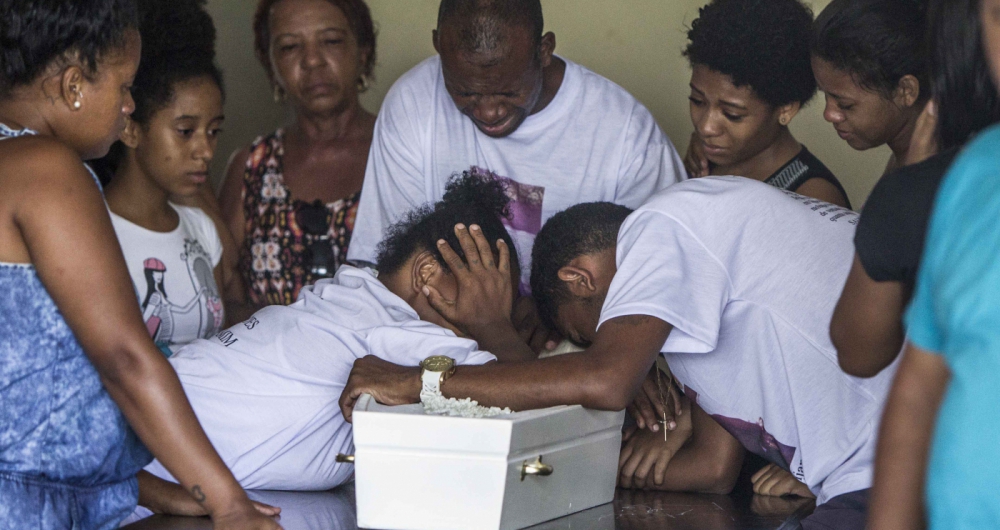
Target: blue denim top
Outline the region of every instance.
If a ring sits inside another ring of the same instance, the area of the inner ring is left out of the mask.
[[[31,265],[0,263],[0,473],[11,473],[74,486],[86,487],[116,482],[131,478],[153,458],[129,426],[121,412],[104,388],[96,371]],[[28,130],[14,131],[0,123],[0,140],[34,133]]]

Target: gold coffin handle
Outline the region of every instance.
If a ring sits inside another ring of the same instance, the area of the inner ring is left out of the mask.
[[[337,454],[335,461],[338,463],[344,463],[355,464],[355,456],[353,455]]]
[[[542,456],[540,456],[533,461],[523,461],[521,469],[521,481],[524,481],[526,476],[549,476],[553,474],[554,470],[553,466],[542,463]]]

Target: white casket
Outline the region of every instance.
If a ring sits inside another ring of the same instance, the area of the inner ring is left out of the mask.
[[[358,527],[385,530],[520,529],[613,501],[624,412],[593,411],[577,405],[519,412],[492,418],[461,418],[425,415],[420,404],[388,407],[365,395],[360,398],[354,410],[355,473]]]

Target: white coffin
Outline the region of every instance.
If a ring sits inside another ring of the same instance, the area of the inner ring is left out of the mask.
[[[564,406],[520,412],[494,418],[473,419],[424,415],[421,405],[386,407],[365,394],[354,409],[355,472],[358,527],[385,530],[519,529],[611,502],[614,494],[624,412],[593,411],[579,406]],[[550,476],[522,474],[550,466]]]

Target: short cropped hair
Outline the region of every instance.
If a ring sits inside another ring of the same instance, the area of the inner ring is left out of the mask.
[[[0,11],[4,19],[0,27],[0,98],[6,98],[16,88],[33,82],[57,61],[79,61],[86,75],[96,75],[99,62],[104,55],[125,45],[128,31],[138,28],[137,8],[134,0],[0,0]]]
[[[820,14],[815,22],[811,47],[813,55],[854,76],[859,85],[890,99],[904,75],[912,75],[918,79],[923,96],[928,85],[927,63],[924,45],[926,11],[922,0],[833,0]]]
[[[544,20],[540,0],[442,0],[439,7],[438,22],[438,30],[449,24],[453,24],[457,27],[461,45],[463,49],[476,52],[492,51],[504,43],[506,36],[505,30],[512,27],[527,27],[536,45],[540,43],[544,29]]]
[[[632,210],[626,207],[607,202],[595,202],[575,205],[555,215],[547,221],[535,239],[532,255],[531,288],[541,320],[551,329],[558,329],[555,324],[559,306],[571,297],[570,292],[558,275],[558,271],[580,256],[598,253],[616,246],[619,229]]]
[[[374,70],[376,63],[377,36],[369,7],[364,0],[326,0],[343,12],[346,18],[359,47],[368,51],[366,62],[361,65],[361,78],[359,82],[363,88],[374,79]],[[269,24],[269,18],[272,8],[283,0],[260,0],[254,15],[253,22],[255,55],[272,81],[274,74],[270,58],[270,44],[271,38]]]
[[[758,97],[775,108],[794,102],[805,104],[814,96],[817,86],[812,70],[809,47],[813,18],[812,11],[798,0],[714,0],[699,10],[699,17],[692,22],[688,35],[689,43],[684,53],[692,65],[699,64],[728,76],[736,86],[749,86]]]
[[[510,216],[509,207],[511,200],[507,193],[507,184],[491,172],[478,168],[473,168],[453,177],[446,186],[442,201],[413,210],[401,220],[390,227],[377,250],[377,270],[382,274],[392,274],[398,272],[414,253],[420,251],[430,251],[444,268],[448,268],[436,244],[443,238],[462,259],[467,259],[454,232],[455,224],[478,225],[491,245],[501,238],[509,248],[512,269],[517,266],[518,260],[516,248],[502,221]]]

